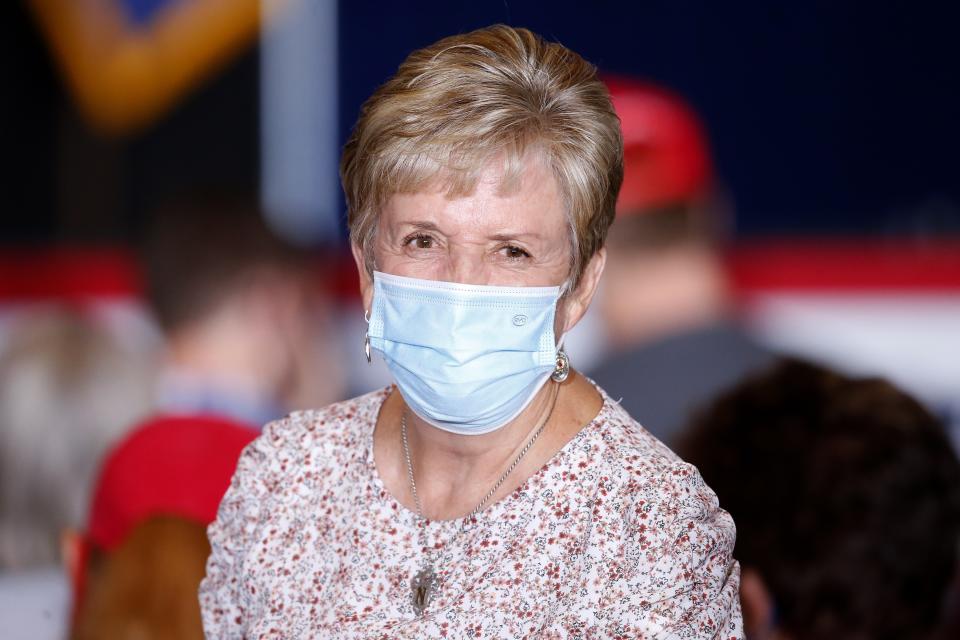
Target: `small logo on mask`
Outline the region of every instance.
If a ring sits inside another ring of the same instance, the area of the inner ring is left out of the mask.
[[[519,327],[524,326],[528,321],[528,317],[522,314],[518,314],[512,317],[512,321],[513,325]]]

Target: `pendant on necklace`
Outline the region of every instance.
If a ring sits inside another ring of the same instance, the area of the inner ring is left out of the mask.
[[[411,580],[412,603],[417,615],[421,615],[428,605],[432,597],[436,582],[436,576],[432,566],[428,565],[419,571]]]

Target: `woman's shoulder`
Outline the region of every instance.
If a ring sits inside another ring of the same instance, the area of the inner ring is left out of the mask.
[[[604,393],[604,407],[594,424],[588,442],[597,464],[586,466],[600,475],[591,497],[592,542],[587,550],[598,563],[597,575],[609,576],[602,589],[599,607],[604,610],[603,619],[612,622],[610,630],[637,636],[653,633],[659,637],[718,637],[720,628],[729,633],[723,637],[739,637],[740,615],[738,601],[739,569],[732,557],[736,532],[731,516],[719,508],[715,494],[704,483],[695,467],[686,463],[642,427],[621,407]]]
[[[732,552],[735,528],[729,515],[720,508],[716,495],[705,483],[696,467],[686,462],[647,431],[622,408],[605,396],[605,404],[593,438],[602,471],[597,498],[594,505],[619,532],[619,526],[635,532],[638,522],[643,523],[644,539],[660,538],[662,542],[669,543],[682,532],[690,536],[695,530],[701,538],[705,537],[728,553]]]
[[[626,410],[604,393],[604,407],[598,417],[592,443],[597,449],[596,455],[606,477],[607,491],[613,502],[609,505],[614,511],[632,512],[637,506],[654,507],[658,505],[672,510],[681,505],[696,504],[698,508],[712,509],[717,507],[716,495],[704,482],[696,468],[683,460],[667,446],[640,425]]]
[[[676,466],[685,464],[676,453],[654,436],[635,419],[615,400],[598,387],[603,397],[603,406],[595,421],[594,439],[602,459],[611,470],[627,476],[656,476],[673,470]]]
[[[260,458],[269,458],[261,461],[284,470],[297,467],[305,460],[317,461],[323,458],[340,461],[346,456],[352,457],[362,453],[370,437],[381,405],[389,389],[379,389],[360,396],[331,404],[323,408],[295,411],[280,419],[268,423],[261,434],[248,448],[249,452]]]

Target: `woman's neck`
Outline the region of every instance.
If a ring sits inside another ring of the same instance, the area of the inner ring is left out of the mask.
[[[513,420],[503,427],[482,435],[462,435],[448,432],[430,425],[407,408],[405,412],[411,457],[418,481],[424,484],[431,483],[441,484],[437,479],[444,478],[443,484],[452,488],[472,482],[482,482],[486,477],[492,486],[514,460],[535,431],[543,421],[548,419],[559,392],[559,384],[549,380],[538,392],[525,409]]]
[[[407,507],[414,508],[400,435],[400,420],[405,413],[410,456],[418,493],[425,517],[436,520],[460,517],[473,511],[517,457],[543,419],[553,410],[542,434],[488,505],[511,492],[531,475],[597,414],[602,403],[595,389],[580,376],[572,375],[567,382],[559,385],[549,380],[518,417],[500,429],[481,435],[462,435],[449,433],[426,423],[407,408],[396,388],[384,404],[379,417],[374,439],[377,468],[387,488]]]

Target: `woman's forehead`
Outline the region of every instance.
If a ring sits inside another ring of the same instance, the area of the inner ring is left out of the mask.
[[[381,193],[384,200],[396,193],[408,194],[437,191],[445,194],[449,199],[472,195],[479,185],[495,186],[500,194],[507,195],[521,188],[525,177],[531,173],[537,180],[552,173],[549,155],[540,143],[518,144],[492,152],[481,149],[436,155],[427,150],[403,156],[386,167],[381,184]]]
[[[470,191],[465,193],[452,193],[449,184],[440,176],[415,190],[397,193],[388,199],[382,211],[388,225],[404,225],[450,233],[465,227],[492,235],[533,235],[547,237],[565,234],[568,223],[563,200],[553,173],[541,161],[525,162],[515,170],[501,163],[490,163],[477,173],[475,183]]]

